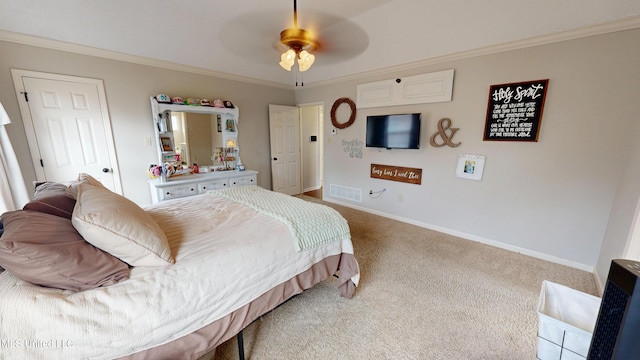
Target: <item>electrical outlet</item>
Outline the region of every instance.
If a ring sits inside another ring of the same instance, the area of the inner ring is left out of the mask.
[[[372,195],[373,194],[373,190],[370,190],[369,193],[369,195]]]
[[[144,140],[144,142],[146,146],[150,146],[152,145],[151,142],[151,138],[149,137],[145,137]]]

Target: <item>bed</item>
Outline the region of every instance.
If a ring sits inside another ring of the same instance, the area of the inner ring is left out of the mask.
[[[334,209],[250,185],[168,201],[141,208],[166,237],[169,253],[157,252],[168,264],[154,264],[155,259],[139,257],[126,258],[136,251],[128,248],[129,244],[120,244],[109,252],[136,263],[150,264],[133,266],[126,262],[127,273],[121,268],[80,291],[37,285],[23,279],[11,270],[16,265],[6,261],[6,249],[0,249],[0,265],[9,270],[0,272],[0,359],[28,358],[33,359],[198,359],[240,332],[253,321],[293,296],[333,276],[337,276],[336,296],[351,298],[359,279],[358,268],[346,222]],[[90,184],[82,184],[79,188],[70,221],[87,242],[99,235],[99,240],[91,246],[102,250],[105,231],[122,231],[119,227],[133,217],[128,211],[128,200]],[[97,199],[101,199],[97,207],[109,207],[113,214],[106,226],[88,231],[76,217]],[[12,229],[11,214],[2,214],[5,232],[0,238],[0,246],[21,228]],[[26,207],[19,215],[43,216]],[[24,222],[34,225],[38,222],[31,219]],[[92,198],[91,193],[101,194]]]

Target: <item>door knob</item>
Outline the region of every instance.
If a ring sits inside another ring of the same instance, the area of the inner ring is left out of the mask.
[[[111,170],[108,168],[104,168],[101,170],[105,173],[107,173]]]
[[[275,161],[279,160],[278,159],[274,157],[273,160]]]

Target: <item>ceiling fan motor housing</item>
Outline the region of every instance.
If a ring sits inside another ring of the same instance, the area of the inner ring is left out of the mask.
[[[280,34],[280,39],[281,43],[289,47],[298,53],[302,50],[313,50],[317,49],[317,43],[312,40],[309,32],[303,29],[297,28],[290,28],[283,30]]]

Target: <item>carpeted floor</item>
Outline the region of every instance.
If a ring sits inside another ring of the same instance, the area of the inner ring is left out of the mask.
[[[361,269],[361,280],[353,299],[340,298],[334,278],[323,282],[295,297],[255,322],[243,331],[246,359],[535,359],[538,321],[536,307],[543,279],[596,295],[595,281],[590,273],[548,262],[333,204],[325,203],[339,211],[349,222],[356,255]],[[217,348],[215,360],[238,359],[236,339],[232,339]],[[303,196],[307,201],[319,200]]]

